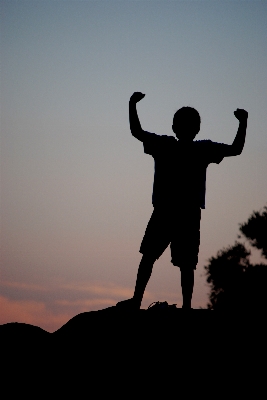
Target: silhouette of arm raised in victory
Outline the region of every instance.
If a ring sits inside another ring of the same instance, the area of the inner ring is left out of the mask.
[[[141,141],[144,141],[145,137],[147,136],[147,132],[142,129],[137,112],[136,105],[137,103],[145,97],[145,94],[144,94],[140,92],[134,92],[130,99],[129,104],[129,116],[130,128],[132,135],[136,138]]]
[[[237,109],[234,113],[235,117],[239,120],[239,125],[237,133],[232,145],[228,146],[227,145],[227,150],[225,156],[233,156],[240,155],[242,152],[244,145],[245,141],[247,124],[248,112],[242,109]]]

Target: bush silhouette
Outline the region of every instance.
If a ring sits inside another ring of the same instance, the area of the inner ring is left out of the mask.
[[[250,263],[251,250],[243,243],[236,241],[234,245],[219,251],[216,256],[209,259],[209,264],[204,267],[206,271],[207,279],[211,289],[209,299],[208,308],[214,310],[244,310],[262,308],[267,307],[267,299],[265,293],[265,289],[267,274],[267,266],[265,263],[255,264]],[[267,206],[265,206],[262,212],[253,212],[246,223],[241,224],[239,229],[241,233],[248,241],[250,246],[261,250],[262,256],[267,260]]]

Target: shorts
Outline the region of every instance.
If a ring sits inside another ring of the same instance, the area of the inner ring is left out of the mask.
[[[147,255],[150,255],[156,259],[160,257],[168,246],[170,243],[171,255],[172,259],[171,260],[172,264],[181,268],[191,266],[195,269],[198,262],[198,256],[200,241],[200,231],[201,209],[198,207],[177,209],[164,207],[155,207],[147,226],[140,248],[140,253]]]

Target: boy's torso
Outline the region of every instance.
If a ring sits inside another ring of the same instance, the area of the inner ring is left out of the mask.
[[[152,205],[164,205],[184,207],[186,205],[199,206],[205,209],[205,199],[206,169],[210,162],[214,162],[218,163],[223,159],[222,150],[225,145],[208,141],[193,141],[189,143],[183,143],[177,140],[173,137],[165,136],[160,136],[152,134],[147,141],[144,141],[144,148],[145,152],[152,155],[155,161],[155,168]]]

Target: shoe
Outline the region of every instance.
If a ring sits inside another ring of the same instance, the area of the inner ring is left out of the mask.
[[[139,308],[140,308],[136,302],[133,298],[125,300],[124,300],[117,303],[116,306],[118,309],[123,310],[128,310],[130,311],[139,310]]]
[[[176,309],[176,304],[169,305],[166,301],[162,302],[161,302],[157,301],[159,302],[154,302],[150,304],[147,310],[158,311],[165,310]]]

